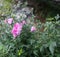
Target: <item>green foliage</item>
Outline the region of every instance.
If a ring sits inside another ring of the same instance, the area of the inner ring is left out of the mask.
[[[17,22],[22,22],[20,21],[24,20],[25,14],[23,13],[18,13],[22,15],[20,16],[21,15],[18,16],[17,14],[10,11],[8,10],[12,8],[9,6],[11,6],[10,2],[11,4],[11,0],[3,0],[1,1],[5,1],[0,3],[4,3],[1,9],[1,14],[4,13],[4,15],[8,14],[10,15],[6,17],[8,17],[7,20],[9,17],[13,18],[13,23],[11,25],[7,23],[4,22],[4,17],[1,21],[0,19],[0,57],[60,57],[60,19],[59,21],[60,16],[58,15],[52,18],[47,18],[50,20],[54,19],[56,21],[52,21],[48,22],[47,20],[47,22],[43,24],[39,21],[37,19],[37,24],[34,24],[34,22],[33,18],[34,20],[33,16],[29,18],[26,19],[26,23],[27,22],[23,27],[21,34],[15,38],[12,36],[11,31],[13,27],[13,25]],[[31,27],[32,26],[35,25],[37,29],[36,31],[32,32],[30,31]],[[42,32],[41,33],[40,29],[43,25],[44,27],[44,31]],[[6,13],[7,10],[8,13]],[[10,14],[11,12],[11,16]],[[20,18],[17,18],[18,17]],[[29,21],[31,22],[28,22]]]
[[[11,14],[11,10],[12,6],[11,2],[7,2],[10,0],[5,1],[7,0],[1,0],[3,1],[0,0],[0,16],[5,16]]]
[[[41,57],[39,56],[44,57],[55,57],[53,56],[59,57],[60,55],[59,56],[60,50],[60,43],[59,45],[60,41],[60,38],[59,40],[60,36],[60,30],[58,25],[57,27],[55,26],[60,24],[60,21],[53,22],[55,21],[51,22],[47,22],[44,24],[43,24],[45,28],[44,31],[44,32],[39,31],[39,27],[40,29],[42,25],[40,22],[38,22],[37,27],[37,31],[33,32],[30,32],[30,27],[34,24],[28,24],[28,23],[25,25],[24,26],[22,32],[18,37],[14,39],[14,38],[11,33],[11,31],[13,24],[12,25],[6,24],[5,25],[4,21],[5,20],[1,21],[1,25],[0,26],[1,26],[0,30],[1,34],[0,32],[1,37],[0,35],[0,40],[1,44],[0,45],[0,51],[1,49],[0,53],[1,51],[0,55],[1,53],[0,57],[3,57],[1,56],[6,57]],[[15,19],[13,20],[17,22]],[[19,20],[21,20],[20,18]]]

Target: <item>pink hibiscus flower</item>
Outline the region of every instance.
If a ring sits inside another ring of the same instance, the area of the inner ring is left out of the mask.
[[[36,27],[34,26],[31,27],[31,32],[32,32],[36,31]]]
[[[24,19],[22,22],[23,25],[27,23],[26,22]]]
[[[13,18],[8,18],[10,19],[5,19],[4,22],[10,24],[12,24],[13,20]]]
[[[15,23],[11,32],[12,33],[14,38],[18,36],[18,34],[19,36],[22,30],[22,26],[23,27],[22,23]]]

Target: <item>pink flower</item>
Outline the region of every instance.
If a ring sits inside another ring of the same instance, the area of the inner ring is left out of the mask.
[[[11,32],[12,33],[14,38],[18,36],[18,34],[19,36],[22,30],[22,26],[23,28],[22,23],[15,23]]]
[[[4,22],[10,24],[12,24],[13,20],[13,18],[8,18],[10,19],[5,19]]]
[[[9,18],[7,21],[8,24],[12,24],[13,20],[13,18]]]
[[[24,19],[22,22],[23,25],[27,23],[26,22]]]
[[[31,32],[32,32],[36,31],[36,27],[34,26],[31,27]]]

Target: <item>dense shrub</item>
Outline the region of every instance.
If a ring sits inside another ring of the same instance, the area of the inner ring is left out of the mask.
[[[24,12],[18,12],[20,11],[16,9],[18,8],[14,8],[11,13],[4,18],[4,16],[1,20],[0,18],[0,57],[60,57],[60,23],[59,19],[60,17],[58,13],[57,16],[56,16],[52,18],[50,17],[51,18],[47,18],[47,22],[42,24],[39,20],[36,20],[36,23],[34,23],[34,15],[32,15],[28,17],[26,15]],[[44,28],[43,32],[39,29],[43,28],[41,27],[44,26]],[[52,20],[53,20],[54,18],[54,21],[49,21]],[[8,1],[12,2],[11,1],[11,0]],[[20,6],[19,3],[18,5]],[[9,0],[7,0],[5,0],[7,1]],[[22,7],[23,9],[23,6]]]
[[[45,28],[43,33],[42,31],[41,33],[40,29],[42,25],[39,21],[37,24],[37,26],[35,25],[35,28],[37,28],[33,31],[31,31],[31,27],[34,26],[34,23],[33,23],[32,19],[30,19],[32,22],[28,23],[26,19],[26,22],[23,26],[22,30],[20,34],[16,34],[18,35],[14,38],[14,37],[11,32],[14,25],[15,24],[18,22],[19,23],[23,22],[21,21],[15,21],[18,20],[22,20],[20,19],[16,19],[14,18],[13,17],[13,23],[12,21],[10,22],[9,19],[11,19],[12,19],[12,18],[10,18],[8,19],[4,20],[1,20],[1,22],[0,27],[1,25],[0,32],[0,57],[20,57],[18,56],[23,57],[41,57],[39,56],[44,57],[55,57],[56,55],[56,57],[60,56],[59,52],[60,54],[60,48],[59,50],[60,46],[60,43],[59,45],[60,41],[59,39],[60,37],[60,28],[59,30],[60,26],[59,28],[60,24],[59,26],[60,21],[55,21],[57,22],[51,21],[53,22],[47,22],[44,24],[43,24]],[[55,18],[57,18],[56,16]],[[7,22],[5,21],[7,20]],[[19,30],[18,32],[20,32]]]

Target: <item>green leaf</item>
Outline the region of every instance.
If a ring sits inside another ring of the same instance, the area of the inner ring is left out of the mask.
[[[21,48],[18,53],[19,57],[21,55],[23,51],[22,48]]]
[[[0,44],[0,50],[4,49],[3,48],[2,44],[1,46]]]
[[[32,52],[37,56],[38,55],[37,52],[39,51],[35,50]]]
[[[43,52],[44,51],[44,47],[42,45],[40,48],[40,52]]]
[[[4,49],[3,48],[3,44],[1,42],[0,44],[0,50]]]
[[[50,44],[49,49],[52,55],[54,54],[54,49],[56,46],[56,42],[50,41]]]

